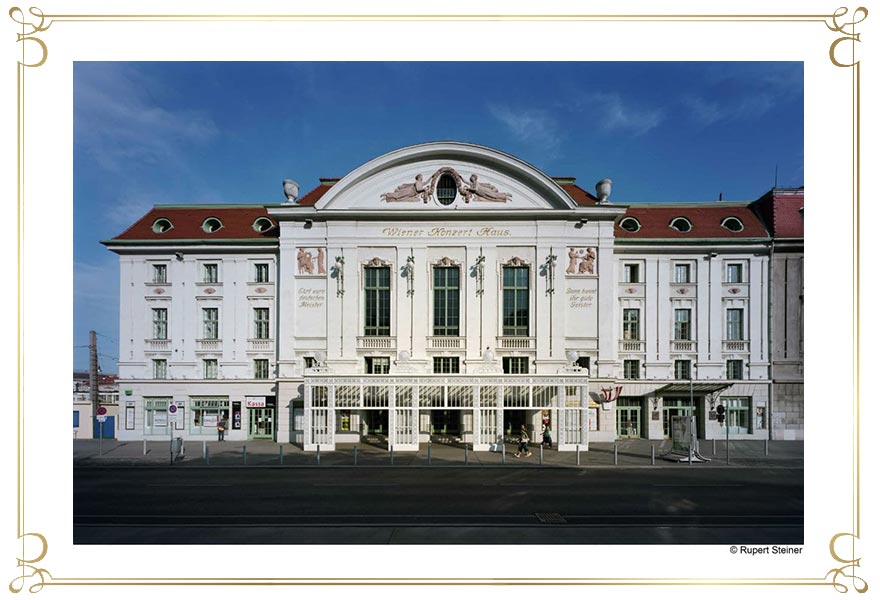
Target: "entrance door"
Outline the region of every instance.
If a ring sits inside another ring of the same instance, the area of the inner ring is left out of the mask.
[[[617,429],[618,437],[625,438],[640,438],[641,408],[637,407],[617,406]]]
[[[432,433],[440,435],[457,435],[460,431],[460,411],[450,410],[431,410],[431,421]]]
[[[369,410],[365,412],[365,419],[367,427],[367,434],[388,435],[388,410]]]
[[[690,399],[684,399],[664,398],[663,415],[663,428],[664,438],[671,438],[672,416],[688,416],[695,415],[695,408]]]
[[[506,410],[504,412],[504,429],[505,435],[517,435],[522,425],[527,423],[526,410]]]
[[[106,439],[113,439],[115,436],[115,417],[107,415],[104,423],[102,424],[95,419],[94,418],[93,438],[97,439],[101,438]]]
[[[273,439],[274,435],[274,408],[248,408],[248,439]]]

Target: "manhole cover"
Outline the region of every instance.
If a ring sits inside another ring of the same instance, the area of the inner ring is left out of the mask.
[[[541,523],[546,524],[564,524],[568,522],[564,518],[558,513],[535,513],[536,516]]]

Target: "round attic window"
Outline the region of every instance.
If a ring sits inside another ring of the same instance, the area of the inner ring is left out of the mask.
[[[670,227],[684,233],[691,231],[692,227],[690,221],[683,217],[677,217],[670,222]]]
[[[252,226],[255,231],[260,232],[266,232],[274,226],[273,222],[269,219],[265,217],[258,217],[254,222]]]
[[[444,174],[441,177],[437,185],[437,191],[436,198],[442,205],[446,206],[450,205],[455,201],[457,193],[457,187],[455,179],[450,174]]]
[[[632,217],[626,217],[620,221],[619,226],[623,229],[629,232],[637,232],[641,227],[640,222],[636,219]]]
[[[738,218],[734,217],[727,217],[722,221],[721,226],[733,232],[741,232],[744,228],[743,224]]]
[[[161,234],[166,232],[173,228],[173,226],[169,219],[161,218],[155,221],[152,226],[153,233]]]
[[[223,227],[222,222],[218,219],[214,217],[209,217],[203,222],[202,229],[207,233],[213,233],[217,231]]]

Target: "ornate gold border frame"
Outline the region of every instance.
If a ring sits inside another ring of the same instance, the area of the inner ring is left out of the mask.
[[[16,6],[9,10],[9,17],[22,27],[16,38],[21,45],[21,57],[17,65],[17,314],[17,413],[17,524],[21,552],[16,561],[19,574],[7,586],[14,594],[26,589],[34,594],[46,586],[284,586],[329,585],[416,586],[433,585],[463,586],[506,585],[613,586],[829,586],[842,593],[851,588],[860,593],[867,591],[869,585],[860,575],[861,557],[856,556],[856,541],[861,536],[860,389],[860,148],[861,138],[860,101],[860,61],[855,58],[856,42],[862,42],[856,27],[868,17],[867,8],[857,7],[849,16],[849,8],[842,7],[829,14],[628,14],[267,14],[45,14],[38,8],[30,7],[27,12]],[[837,533],[829,540],[829,552],[835,564],[822,578],[731,578],[711,579],[689,578],[392,578],[136,578],[54,577],[40,564],[48,552],[48,541],[42,534],[28,531],[25,521],[23,383],[22,372],[22,244],[24,221],[25,72],[41,66],[48,60],[48,47],[41,37],[53,24],[91,22],[221,22],[298,21],[302,22],[471,21],[551,22],[555,21],[630,22],[777,22],[813,24],[820,23],[839,36],[830,43],[829,58],[836,67],[852,69],[852,125],[853,289],[854,313],[853,324],[854,360],[853,435],[853,531]],[[39,50],[38,60],[27,62],[25,52],[26,44],[36,44]],[[39,551],[28,555],[27,541]],[[849,56],[845,51],[847,42],[850,47]]]

